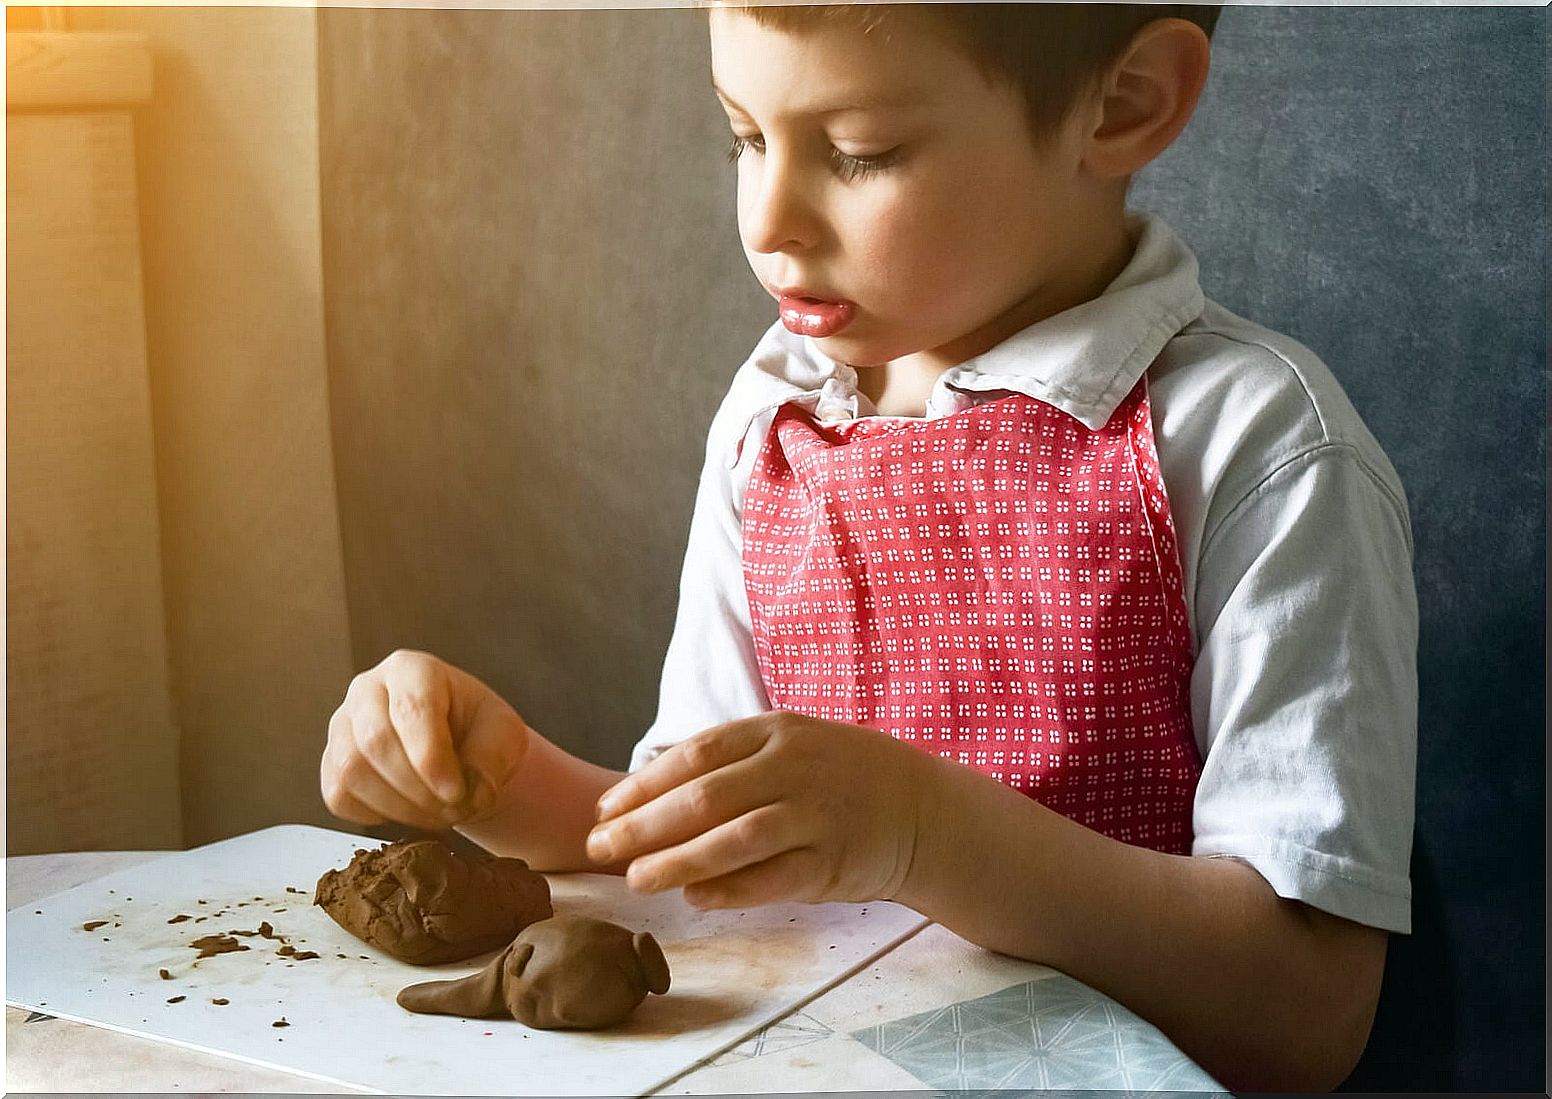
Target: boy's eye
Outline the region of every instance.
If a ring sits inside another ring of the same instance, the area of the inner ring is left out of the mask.
[[[900,157],[900,149],[898,147],[880,153],[863,156],[847,154],[838,149],[833,149],[831,155],[832,168],[843,181],[849,182],[878,173],[894,165]]]
[[[744,137],[734,134],[727,152],[727,159],[731,162],[736,162],[748,148],[754,148],[757,152],[762,151],[764,146],[763,139],[757,136]]]
[[[832,170],[846,183],[873,175],[894,165],[900,157],[901,149],[897,147],[877,154],[853,155],[832,147],[829,156]],[[763,138],[757,135],[746,137],[734,134],[727,150],[727,159],[735,164],[748,149],[762,154],[766,148]]]

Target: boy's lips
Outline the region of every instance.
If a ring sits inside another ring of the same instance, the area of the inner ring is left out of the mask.
[[[856,304],[843,299],[827,299],[806,293],[800,287],[774,291],[778,300],[780,319],[787,329],[796,334],[819,338],[836,335],[850,323],[856,312]]]

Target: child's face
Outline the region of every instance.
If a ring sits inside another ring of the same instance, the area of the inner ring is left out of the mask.
[[[947,45],[926,16],[900,17],[870,36],[847,26],[823,25],[792,32],[764,28],[748,17],[722,8],[710,14],[714,81],[736,138],[740,236],[753,271],[775,298],[790,289],[840,306],[785,301],[780,312],[790,328],[814,336],[829,357],[863,368],[909,357],[921,366],[948,367],[983,352],[1029,324],[1093,297],[1118,273],[1130,253],[1123,222],[1124,180],[1100,180],[1083,170],[1084,144],[1098,117],[1089,107],[1075,113],[1060,137],[1044,150],[1033,147],[1017,91],[987,82],[967,56]]]

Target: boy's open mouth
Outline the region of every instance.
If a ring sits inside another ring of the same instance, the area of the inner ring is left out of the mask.
[[[856,304],[843,300],[828,300],[804,294],[783,292],[778,295],[779,315],[785,327],[796,334],[819,338],[835,335],[850,323],[856,312]]]

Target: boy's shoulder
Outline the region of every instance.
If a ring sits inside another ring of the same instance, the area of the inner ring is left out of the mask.
[[[708,457],[714,454],[735,457],[752,420],[788,401],[813,396],[835,374],[835,364],[813,354],[803,338],[791,333],[778,321],[767,328],[753,349],[736,371],[711,423],[708,433]]]
[[[1406,501],[1398,474],[1330,368],[1311,348],[1294,338],[1237,315],[1209,298],[1200,315],[1171,338],[1148,372],[1150,397],[1161,446],[1167,438],[1202,462],[1201,476],[1230,498],[1241,497],[1288,464],[1317,458],[1355,462],[1404,510]]]

